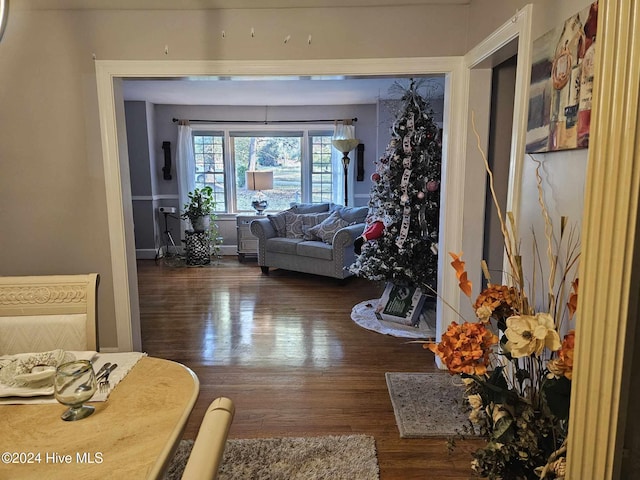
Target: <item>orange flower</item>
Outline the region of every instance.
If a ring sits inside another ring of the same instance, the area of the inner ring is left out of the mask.
[[[518,294],[515,288],[502,285],[489,284],[486,289],[479,294],[474,305],[474,308],[479,317],[483,320],[487,317],[492,315],[503,319],[516,314],[518,301]]]
[[[567,304],[569,312],[569,318],[571,319],[574,315],[577,309],[578,293],[578,277],[572,282],[572,288],[573,292],[570,294],[568,303]]]
[[[557,358],[549,361],[547,366],[550,372],[559,377],[564,376],[571,381],[572,378],[575,342],[575,330],[570,330],[564,338],[562,343],[562,347]]]
[[[472,283],[468,280],[467,275],[465,268],[465,262],[461,260],[462,252],[459,254],[449,252],[449,255],[453,258],[453,262],[451,264],[455,270],[459,283],[459,288],[470,298],[472,291]]]
[[[489,356],[492,350],[492,346],[498,343],[498,337],[492,333],[481,323],[474,323],[466,322],[460,325],[452,321],[439,344],[428,344],[424,346],[440,357],[440,358],[452,374],[463,373],[471,375],[484,375],[490,363]]]

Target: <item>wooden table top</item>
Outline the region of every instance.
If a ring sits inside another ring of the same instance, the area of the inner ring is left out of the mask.
[[[161,478],[181,437],[184,427],[199,393],[199,381],[193,372],[185,366],[171,361],[144,356],[111,393],[107,401],[92,403],[96,410],[89,418],[73,422],[61,421],[60,416],[66,408],[60,404],[14,405],[0,405],[0,416],[2,427],[0,435],[0,479],[60,479],[89,480],[115,478],[120,480],[151,479]]]

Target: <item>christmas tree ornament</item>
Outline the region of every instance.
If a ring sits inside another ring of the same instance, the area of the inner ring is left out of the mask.
[[[371,180],[376,183],[380,181],[381,177],[379,173],[376,172],[371,175]]]
[[[438,190],[439,186],[439,182],[434,180],[432,180],[427,182],[426,187],[429,192],[434,192]]]
[[[375,221],[366,227],[362,235],[357,238],[354,242],[354,250],[356,254],[360,255],[362,246],[364,242],[373,240],[377,239],[381,237],[384,231],[384,225],[382,221]]]

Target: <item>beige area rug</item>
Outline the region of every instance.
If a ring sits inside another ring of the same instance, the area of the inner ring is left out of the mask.
[[[468,416],[467,403],[463,395],[464,390],[460,383],[460,377],[444,373],[385,373],[386,380],[397,424],[401,438],[452,437],[458,435],[474,435]]]
[[[366,435],[347,435],[349,436],[294,437],[255,439],[228,439],[217,480],[379,480],[379,469],[374,438]],[[182,440],[164,480],[179,480],[182,474],[193,444],[193,440]]]

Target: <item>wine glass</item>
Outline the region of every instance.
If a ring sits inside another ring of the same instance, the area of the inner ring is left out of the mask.
[[[62,404],[71,407],[60,416],[65,421],[73,421],[82,419],[91,415],[95,410],[93,406],[86,406],[82,404],[89,400],[93,395],[97,388],[97,384],[94,371],[91,362],[87,360],[78,360],[62,364],[57,367],[54,382],[55,399]]]

